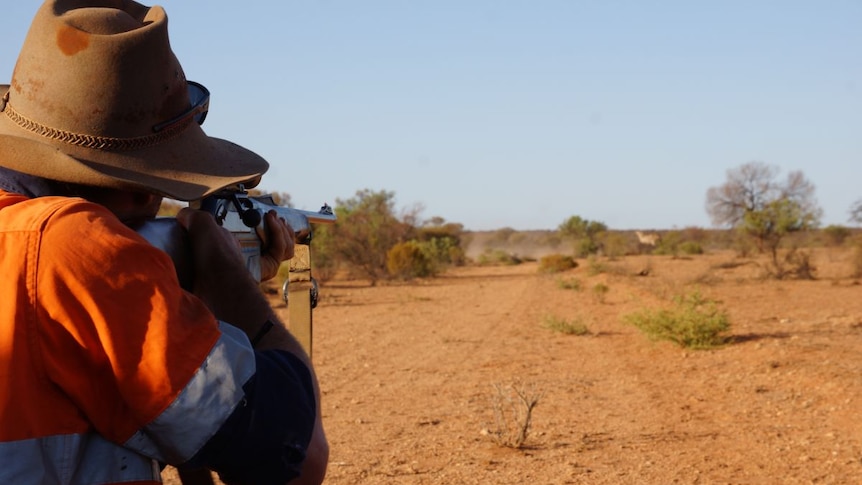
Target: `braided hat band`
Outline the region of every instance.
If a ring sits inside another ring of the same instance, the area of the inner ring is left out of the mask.
[[[7,91],[0,102],[0,111],[4,112],[8,118],[20,127],[26,130],[52,140],[60,141],[72,145],[92,149],[118,151],[138,150],[152,146],[175,137],[180,133],[192,122],[193,117],[172,125],[156,134],[138,137],[128,138],[104,137],[95,135],[81,134],[50,127],[28,118],[17,111],[9,103],[9,92]]]

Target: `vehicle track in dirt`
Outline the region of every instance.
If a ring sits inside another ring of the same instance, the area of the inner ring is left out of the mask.
[[[862,484],[862,286],[843,274],[842,259],[833,255],[816,260],[822,276],[818,281],[772,281],[759,278],[756,265],[725,265],[732,255],[715,253],[686,260],[666,257],[630,257],[608,264],[606,271],[596,274],[584,266],[559,275],[540,275],[535,262],[516,266],[455,268],[439,278],[374,287],[362,282],[334,280],[321,284],[321,304],[315,311],[314,359],[323,392],[323,413],[332,451],[326,484],[649,484],[692,483],[757,484]],[[622,322],[622,316],[640,309],[666,306],[674,294],[697,290],[720,303],[731,318],[733,342],[723,348],[705,351],[686,350],[666,342],[651,342],[636,329]],[[487,432],[494,429],[494,384],[532,386],[542,393],[525,448],[518,450],[497,446]],[[553,332],[542,324],[546,316],[580,320],[590,329],[590,335],[576,336]],[[581,291],[561,289],[559,278],[580,280]],[[601,282],[610,290],[600,299],[592,289]],[[284,313],[283,304],[274,297],[273,305]]]

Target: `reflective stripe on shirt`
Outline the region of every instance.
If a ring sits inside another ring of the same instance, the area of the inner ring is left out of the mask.
[[[166,463],[176,464],[183,463],[193,457],[216,432],[245,396],[242,387],[255,372],[255,355],[247,336],[237,328],[222,322],[220,326],[221,336],[200,368],[177,398],[162,414],[131,437],[124,445]]]
[[[161,483],[159,462],[118,445],[110,442],[95,434],[77,434],[75,435],[60,435],[9,442],[0,442],[0,463],[0,484],[29,485],[60,484],[75,485],[99,485],[132,482],[141,483]]]
[[[95,434],[72,434],[5,442],[0,442],[0,484],[31,485],[57,484],[80,485],[99,485],[130,482],[147,483],[160,483],[159,461],[178,465],[193,457],[216,432],[244,397],[242,386],[255,372],[255,356],[248,339],[242,331],[228,324],[220,323],[221,336],[198,371],[176,399],[163,413],[128,440],[123,446],[112,443]]]

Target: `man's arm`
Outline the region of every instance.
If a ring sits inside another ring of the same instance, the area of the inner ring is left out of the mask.
[[[321,420],[319,387],[309,356],[280,320],[259,288],[258,284],[246,268],[234,238],[230,233],[217,225],[211,214],[187,208],[182,210],[176,217],[189,232],[195,269],[193,291],[213,312],[216,318],[239,328],[251,339],[255,338],[269,321],[272,325],[255,345],[258,352],[271,351],[287,352],[305,365],[309,371],[316,407],[316,416],[313,433],[302,468],[302,476],[293,483],[321,483],[325,475],[329,451]],[[289,227],[271,212],[266,215],[269,232],[269,245],[265,250],[264,259],[279,260],[278,264],[293,255],[293,234]]]

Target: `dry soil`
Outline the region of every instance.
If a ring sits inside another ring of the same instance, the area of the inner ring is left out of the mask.
[[[320,304],[315,311],[313,356],[323,391],[322,410],[331,447],[327,484],[862,484],[862,287],[852,275],[849,250],[823,249],[815,252],[816,281],[762,279],[761,263],[721,253],[675,259],[667,256],[632,256],[595,265],[582,260],[579,267],[561,274],[541,274],[535,262],[512,266],[455,268],[440,277],[408,283],[371,286],[364,282],[334,280],[322,283]],[[643,309],[669,308],[672,297],[696,291],[718,303],[731,319],[731,343],[713,350],[688,350],[668,342],[653,342],[621,317]],[[503,428],[494,413],[515,388],[537,399],[525,445],[518,449],[501,446],[493,437]],[[549,318],[580,322],[590,331],[586,336],[569,335],[546,328]],[[562,289],[560,280],[580,283],[580,289]],[[179,483],[170,469],[165,471],[166,483]],[[274,295],[272,304],[286,315],[284,304]],[[609,289],[602,297],[596,290],[597,284]]]

